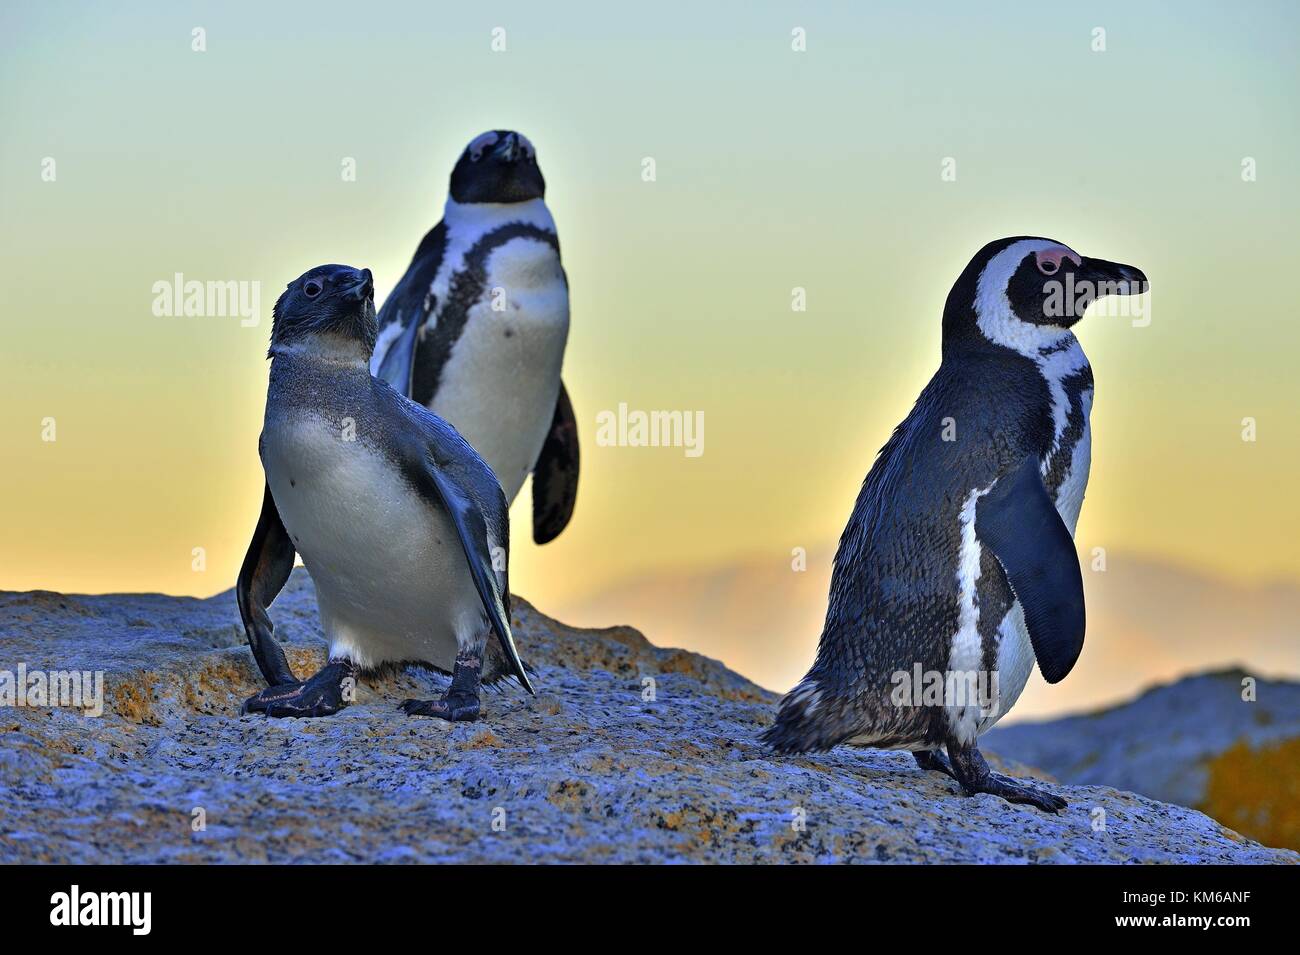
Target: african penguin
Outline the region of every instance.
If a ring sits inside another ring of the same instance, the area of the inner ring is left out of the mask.
[[[897,427],[866,477],[835,557],[826,618],[815,662],[804,680],[785,697],[765,740],[780,753],[819,751],[841,744],[911,750],[922,767],[949,773],[967,793],[986,792],[1053,812],[1065,807],[1064,799],[989,771],[976,740],[1013,706],[1036,662],[1049,684],[1065,678],[1082,650],[1085,620],[1081,572],[1072,538],[1088,478],[1093,380],[1090,366],[1072,330],[1089,296],[1145,292],[1146,276],[1135,268],[1080,256],[1057,241],[1019,236],[992,242],[976,253],[948,294],[943,315],[941,365],[906,419]]]
[[[419,662],[453,674],[449,690],[441,700],[404,702],[406,713],[469,721],[479,716],[479,683],[512,676],[533,692],[509,630],[508,503],[488,465],[449,423],[398,394],[368,370],[376,333],[371,272],[324,264],[292,281],[274,307],[270,351],[271,371],[259,452],[266,478],[262,511],[236,586],[239,609],[255,659],[270,686],[245,702],[245,710],[276,716],[321,716],[336,712],[349,701],[345,685],[359,674],[387,663]],[[328,665],[307,681],[297,681],[273,635],[267,609],[289,576],[298,552],[315,583],[322,626],[330,643]]]
[[[493,468],[509,502],[517,495],[530,471],[533,475],[533,535],[539,545],[555,538],[568,523],[576,500],[579,460],[577,425],[560,373],[569,326],[568,288],[554,222],[544,201],[545,185],[533,145],[520,133],[498,130],[483,133],[468,144],[452,171],[443,219],[423,238],[408,269],[379,312],[379,335],[371,370],[397,390],[451,422]]]

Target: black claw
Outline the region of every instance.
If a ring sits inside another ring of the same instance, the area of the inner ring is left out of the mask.
[[[477,720],[480,714],[479,688],[482,659],[480,653],[469,651],[461,651],[456,656],[452,682],[444,696],[436,700],[422,700],[408,699],[399,704],[400,709],[411,716],[430,716],[453,722]]]
[[[245,700],[241,708],[241,713],[245,714],[257,712],[264,712],[272,705],[279,701],[296,698],[301,694],[306,686],[306,682],[296,682],[267,688]]]
[[[962,747],[951,742],[948,747],[953,774],[969,797],[979,793],[990,793],[1013,803],[1027,804],[1049,813],[1056,813],[1068,807],[1066,800],[1051,793],[1003,775],[993,773],[974,744]]]
[[[943,754],[937,751],[914,751],[913,755],[917,764],[922,770],[940,772],[954,779],[957,777],[948,760]]]
[[[1068,804],[1066,800],[1053,794],[1002,775],[991,774],[988,780],[974,792],[986,792],[1014,803],[1031,805],[1045,812],[1055,813],[1065,809]],[[975,793],[968,791],[969,796]]]
[[[453,698],[449,697],[433,700],[424,700],[408,699],[398,705],[408,716],[430,716],[453,722],[475,721],[480,716],[480,704],[477,698]]]
[[[240,713],[263,712],[268,718],[306,718],[333,715],[349,703],[344,697],[344,681],[355,677],[355,670],[349,661],[333,661],[308,680],[267,688],[244,702]]]

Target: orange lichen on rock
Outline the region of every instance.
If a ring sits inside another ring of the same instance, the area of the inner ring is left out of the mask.
[[[128,721],[158,726],[159,720],[153,711],[153,694],[157,684],[157,675],[150,673],[140,675],[138,681],[128,680],[111,687],[109,696],[111,709]]]
[[[1208,777],[1203,803],[1197,808],[1224,824],[1268,846],[1300,849],[1300,738],[1293,738],[1254,749],[1242,740],[1207,763]]]
[[[483,729],[477,733],[469,740],[463,744],[463,749],[475,749],[492,748],[497,749],[504,748],[505,745],[500,738],[489,729]]]

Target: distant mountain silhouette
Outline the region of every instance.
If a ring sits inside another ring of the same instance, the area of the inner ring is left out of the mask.
[[[1050,687],[1035,673],[1008,721],[1056,715],[1120,703],[1156,683],[1169,682],[1189,673],[1240,667],[1262,675],[1300,677],[1300,583],[1283,582],[1253,588],[1157,560],[1111,552],[1106,572],[1084,571],[1088,616],[1087,640],[1079,664],[1064,682]],[[650,574],[549,609],[578,625],[599,627],[633,619],[656,643],[681,646],[718,658],[761,685],[782,692],[797,683],[813,659],[825,611],[833,547],[809,552],[806,571],[794,572],[789,552],[698,570]]]
[[[1043,769],[1061,781],[1076,785],[1108,785],[1201,810],[1226,825],[1267,845],[1300,849],[1300,682],[1260,680],[1238,669],[1197,675],[1149,689],[1132,702],[1088,713],[1042,722],[1025,722],[992,731],[983,738],[983,749]]]

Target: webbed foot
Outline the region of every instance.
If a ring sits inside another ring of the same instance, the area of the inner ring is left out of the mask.
[[[398,706],[407,714],[414,716],[431,716],[454,722],[477,720],[480,714],[480,703],[477,697],[454,699],[449,694],[440,699],[430,700],[407,699]]]
[[[351,702],[351,688],[355,683],[355,668],[349,660],[330,661],[316,674],[307,680],[266,688],[245,701],[241,713],[263,712],[268,717],[291,717],[298,718],[327,716],[336,713]]]
[[[1047,791],[991,771],[978,749],[973,745],[962,747],[950,743],[948,747],[953,773],[967,795],[986,792],[1011,802],[1031,805],[1045,812],[1056,813],[1066,808],[1068,804],[1066,800]]]
[[[479,690],[482,661],[481,652],[462,651],[456,657],[451,684],[443,697],[435,700],[422,700],[408,699],[399,704],[399,708],[409,715],[418,716],[431,716],[454,722],[477,720],[480,714]]]

